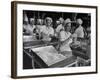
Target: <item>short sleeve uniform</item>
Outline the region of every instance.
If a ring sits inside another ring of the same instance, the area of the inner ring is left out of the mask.
[[[75,32],[77,35],[77,37],[84,38],[84,33],[83,28],[84,27],[80,26],[75,30]]]
[[[50,35],[54,35],[54,29],[51,27],[49,27],[43,26],[41,30],[41,31],[43,37],[43,41],[44,40],[50,41],[51,40]]]
[[[72,39],[68,39],[70,40],[68,42],[64,42],[66,43],[62,45],[61,44],[60,51],[71,51],[70,44],[71,42],[72,44]],[[70,37],[71,35],[71,33],[69,32],[61,31],[60,34],[60,41],[64,41]]]
[[[23,26],[26,31],[26,33],[30,34],[31,36],[33,34],[33,30],[34,30],[36,26],[34,24],[33,26],[29,25],[25,25]]]

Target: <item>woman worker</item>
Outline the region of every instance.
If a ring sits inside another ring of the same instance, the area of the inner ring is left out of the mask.
[[[37,19],[37,23],[36,28],[37,38],[40,40],[42,38],[41,36],[41,32],[43,25],[44,27],[43,23],[43,19]]]
[[[60,51],[63,55],[67,56],[71,56],[72,55],[72,51],[70,47],[70,45],[72,42],[72,36],[70,32],[71,28],[71,20],[68,18],[67,18],[64,23],[65,23],[64,28],[65,26],[65,30],[60,31],[60,40],[61,44],[60,47]]]
[[[77,34],[77,37],[80,38],[84,38],[84,30],[83,25],[82,27],[83,22],[81,18],[78,18],[76,21],[77,25],[77,29],[75,30],[75,34]]]
[[[35,19],[33,18],[28,19],[31,20],[30,21],[30,25],[28,20],[27,18],[24,22],[23,27],[25,31],[26,34],[33,35],[34,33],[33,32],[36,27],[34,24],[35,23]]]
[[[41,30],[41,34],[43,38],[42,40],[45,41],[51,41],[51,37],[54,36],[54,29],[52,27],[52,22],[53,22],[52,18],[48,17],[46,17],[45,21],[45,25],[43,26]]]

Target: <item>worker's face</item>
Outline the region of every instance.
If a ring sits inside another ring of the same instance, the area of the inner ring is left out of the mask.
[[[64,23],[64,19],[62,18],[59,19],[61,25],[62,24]]]
[[[60,24],[63,24],[64,22],[64,20],[60,20]]]
[[[43,20],[41,19],[39,20],[37,20],[37,24],[39,25],[43,25]]]
[[[82,21],[81,21],[78,19],[77,18],[76,25],[78,28],[81,24],[82,26]]]
[[[86,30],[89,35],[91,32],[90,26],[89,28],[88,26]]]
[[[33,26],[35,24],[35,20],[31,20],[30,22]]]
[[[47,27],[48,26],[52,25],[51,24],[51,20],[46,20]]]
[[[43,25],[43,20],[41,20],[40,25]]]
[[[71,27],[71,23],[68,23],[67,26]]]
[[[68,33],[71,29],[71,25],[70,27],[71,24],[68,24],[65,26],[65,29]]]

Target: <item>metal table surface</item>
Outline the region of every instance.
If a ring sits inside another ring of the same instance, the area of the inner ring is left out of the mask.
[[[40,65],[42,69],[43,68],[60,67],[63,67],[68,65],[76,61],[77,58],[74,56],[72,55],[67,57],[63,56],[65,55],[59,54],[58,53],[54,48],[53,46],[51,48],[51,44],[52,45],[56,45],[60,43],[56,41],[49,42],[39,41],[28,41],[30,42],[25,42],[23,43],[24,49],[24,50],[29,49],[32,51],[33,56],[35,56],[34,59],[34,61]]]
[[[76,57],[72,55],[65,56],[61,54],[59,54],[53,46],[46,46],[44,47],[36,48],[32,48],[32,51],[35,52],[36,55],[42,60],[43,60],[44,63],[49,67],[63,67],[68,65],[76,61]],[[42,65],[41,62],[40,64]]]

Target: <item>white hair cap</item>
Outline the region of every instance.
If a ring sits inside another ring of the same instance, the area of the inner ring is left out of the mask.
[[[70,23],[71,23],[71,19],[69,18],[67,18],[64,22],[65,24]]]
[[[34,18],[30,18],[30,21],[34,21],[35,19]]]
[[[24,21],[28,22],[28,18],[26,14],[25,13],[24,20]]]
[[[43,20],[41,19],[37,19],[38,22],[41,22]]]
[[[50,20],[52,24],[53,21],[51,17],[46,17],[45,21],[46,20]]]
[[[55,22],[58,24],[60,24],[60,21],[58,20]]]
[[[60,22],[64,22],[64,20],[61,16],[59,19]]]
[[[81,25],[83,23],[82,19],[79,18],[79,20],[78,18],[76,22]]]

